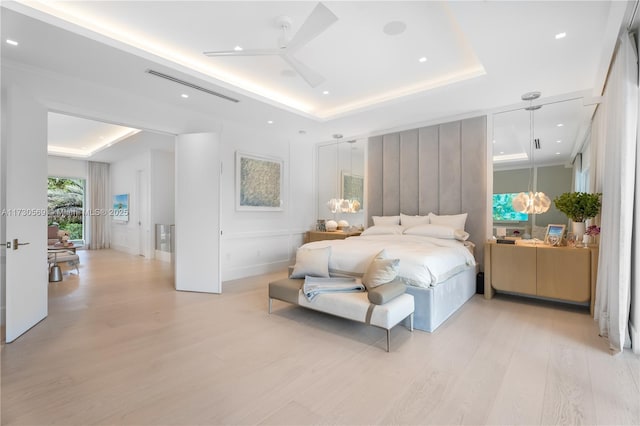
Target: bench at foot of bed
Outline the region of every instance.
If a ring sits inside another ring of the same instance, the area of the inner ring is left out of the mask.
[[[305,279],[292,279],[286,278],[269,283],[269,313],[272,313],[272,300],[276,299],[314,310],[379,327],[387,330],[387,353],[390,349],[390,329],[407,318],[409,322],[408,329],[413,331],[414,297],[408,293],[402,294],[382,304],[371,304],[366,292],[342,293],[326,293],[316,296],[312,302],[308,301],[301,290]]]

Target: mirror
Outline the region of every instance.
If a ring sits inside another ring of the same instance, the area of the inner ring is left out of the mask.
[[[366,139],[351,140],[319,144],[317,149],[318,181],[317,219],[334,220],[345,220],[352,226],[359,226],[365,224],[364,215],[364,151]],[[355,213],[332,213],[327,206],[328,201],[333,198],[342,198],[357,199],[360,204],[360,210]]]
[[[519,236],[543,239],[547,224],[567,224],[567,217],[555,208],[553,200],[556,196],[573,190],[574,168],[571,162],[581,148],[590,131],[590,121],[596,105],[584,106],[582,97],[558,102],[543,104],[541,108],[534,111],[532,121],[528,110],[520,109],[495,114],[493,121],[493,235],[497,235],[498,227],[509,236]],[[551,207],[545,214],[530,215],[514,212],[511,208],[511,200],[514,194],[528,191],[531,181],[533,186],[532,190],[542,191],[552,200]],[[533,169],[530,157],[531,126],[533,129],[533,138],[540,140],[540,149],[533,149],[535,165]]]

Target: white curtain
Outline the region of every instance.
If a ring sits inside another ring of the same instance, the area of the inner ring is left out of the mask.
[[[89,249],[92,250],[110,248],[110,232],[111,218],[108,211],[112,208],[110,201],[110,183],[109,164],[105,163],[90,161],[88,165],[88,202],[91,213],[89,217]]]
[[[608,337],[611,349],[616,352],[621,352],[624,346],[630,346],[629,329],[632,279],[632,270],[637,270],[637,250],[635,263],[632,257],[632,236],[635,227],[637,237],[638,222],[634,222],[634,197],[637,193],[636,182],[636,156],[638,109],[638,68],[636,47],[631,35],[625,33],[619,41],[606,86],[603,108],[598,109],[599,118],[594,124],[597,135],[592,142],[592,158],[596,159],[594,190],[602,193],[600,252],[596,296],[595,316],[602,336]]]

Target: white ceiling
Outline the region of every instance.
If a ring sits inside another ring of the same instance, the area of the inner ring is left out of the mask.
[[[296,57],[325,77],[326,81],[314,90],[297,75],[287,76],[289,67],[280,57],[254,57],[208,58],[202,51],[232,49],[236,44],[248,48],[274,47],[280,34],[273,20],[282,14],[292,17],[294,36],[317,2],[128,2],[33,2],[26,3],[2,2],[2,79],[30,85],[50,110],[140,128],[179,133],[217,129],[226,121],[299,142],[327,141],[337,131],[347,137],[362,136],[516,105],[522,93],[540,89],[543,101],[577,91],[599,95],[627,3],[621,2],[572,1],[568,2],[325,2],[339,20],[297,52]],[[144,73],[149,67],[240,100],[235,104]],[[406,23],[406,32],[393,36],[383,34],[383,27],[392,20]],[[4,44],[6,37],[19,41],[18,47]],[[560,31],[568,34],[561,40],[554,38]],[[429,59],[423,63],[417,61],[422,55]]]

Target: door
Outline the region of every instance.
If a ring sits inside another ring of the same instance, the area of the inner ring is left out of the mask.
[[[177,290],[216,293],[221,293],[220,258],[220,160],[218,135],[213,133],[199,133],[197,134],[184,134],[177,137],[175,149],[175,260],[175,285]]]
[[[14,85],[3,91],[2,103],[3,123],[1,162],[2,166],[1,201],[2,206],[1,243],[10,242],[11,247],[2,244],[2,263],[5,267],[2,275],[5,294],[5,312],[6,342],[13,341],[47,316],[48,290],[46,241],[47,223],[47,110],[24,90]],[[19,245],[13,245],[14,239]]]
[[[139,254],[147,258],[151,257],[150,254],[150,238],[149,215],[149,197],[147,173],[146,170],[137,170],[137,189],[136,187],[137,194],[138,218],[138,226]]]

